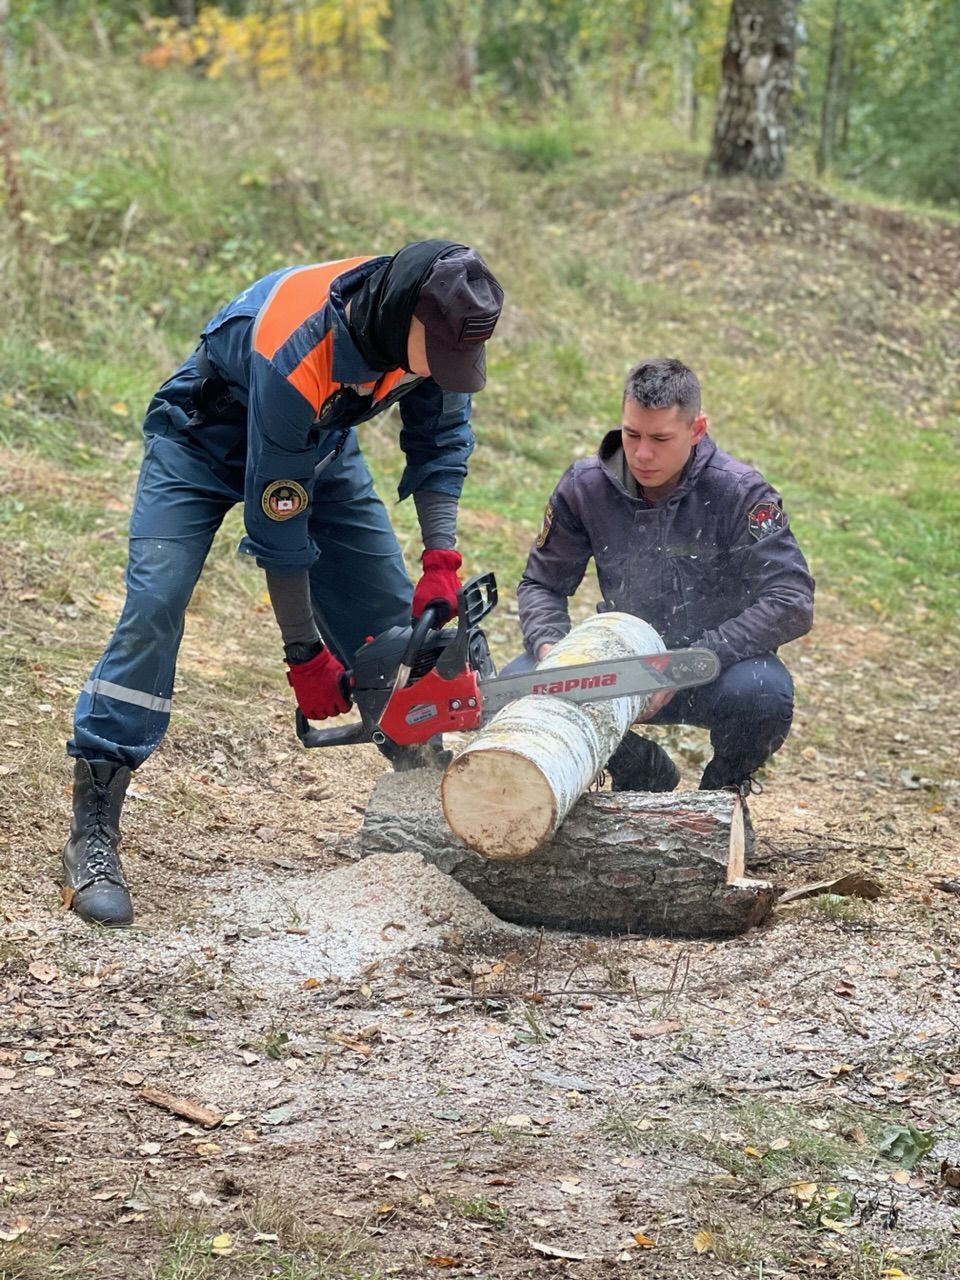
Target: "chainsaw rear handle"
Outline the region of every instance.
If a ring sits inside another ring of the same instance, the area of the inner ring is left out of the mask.
[[[305,747],[325,747],[357,744],[368,740],[362,722],[356,722],[343,726],[320,729],[313,727],[299,707],[296,712],[296,730],[298,738]]]

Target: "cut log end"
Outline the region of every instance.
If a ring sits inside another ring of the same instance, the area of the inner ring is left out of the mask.
[[[736,796],[733,803],[730,819],[730,835],[729,856],[727,872],[727,883],[730,884],[744,877],[746,852],[745,841],[745,806],[743,800]]]
[[[527,856],[548,840],[556,825],[556,806],[554,796],[540,769],[531,761],[507,752],[492,750],[458,757],[446,770],[441,783],[441,802],[446,820],[452,827],[451,814],[456,814],[456,834],[470,849],[481,850],[491,859],[513,859]]]

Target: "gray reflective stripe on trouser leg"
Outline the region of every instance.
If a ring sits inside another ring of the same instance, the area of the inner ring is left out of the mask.
[[[101,694],[154,711],[167,713],[171,711],[172,704],[170,699],[158,697],[134,689],[130,689],[102,679],[87,681],[84,691],[90,695]]]

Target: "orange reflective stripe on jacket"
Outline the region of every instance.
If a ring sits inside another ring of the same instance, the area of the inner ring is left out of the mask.
[[[253,351],[274,363],[285,346],[302,353],[288,369],[280,367],[287,379],[311,405],[318,414],[327,398],[340,387],[332,377],[333,350],[329,316],[323,314],[328,301],[331,286],[338,277],[370,260],[370,255],[296,268],[280,278],[258,314],[253,333]],[[389,380],[391,387],[406,374],[401,370],[386,375],[377,386],[376,399],[382,398],[381,384]]]

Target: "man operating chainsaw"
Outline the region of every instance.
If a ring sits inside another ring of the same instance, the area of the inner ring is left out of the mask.
[[[230,507],[242,502],[246,534],[239,549],[263,568],[299,710],[315,721],[338,715],[351,705],[343,668],[367,636],[416,618],[431,604],[438,624],[455,608],[461,558],[455,548],[458,499],[472,448],[470,395],[485,386],[485,346],[499,318],[504,293],[475,250],[444,239],[411,243],[395,254],[281,269],[251,285],[210,319],[194,352],[158,390],[145,414],[145,452],[131,518],[126,600],[118,626],[80,696],[68,749],[75,762],[72,828],[63,856],[65,900],[86,920],[114,926],[132,922],[132,905],[118,854],[120,813],[130,775],[159,744],[169,722],[175,667],[187,606],[216,531]],[[358,447],[355,427],[399,402],[400,444],[406,458],[398,496],[413,496],[423,540],[422,573],[414,591],[395,536]]]
[[[620,428],[607,433],[596,456],[575,462],[562,477],[546,508],[543,523],[518,589],[519,613],[527,654],[505,667],[504,675],[534,666],[571,627],[567,603],[593,557],[603,598],[601,610],[620,610],[643,618],[658,631],[669,649],[692,645],[712,651],[720,661],[720,675],[701,687],[654,693],[641,720],[654,724],[684,723],[709,728],[713,753],[702,774],[700,789],[748,788],[753,774],[785,742],[793,717],[792,677],[775,652],[782,645],[805,634],[812,624],[814,583],[777,494],[757,471],[718,449],[709,435],[697,377],[678,360],[660,358],[642,361],[626,377]],[[629,730],[607,766],[614,790],[670,791],[680,782],[678,768],[658,744]]]

